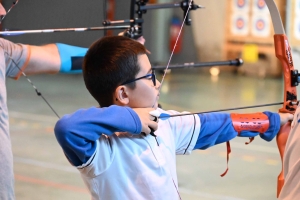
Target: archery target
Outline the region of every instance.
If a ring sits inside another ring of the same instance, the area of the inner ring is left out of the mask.
[[[233,9],[232,10],[236,11],[249,12],[249,1],[251,0],[234,0],[232,1],[232,5]]]
[[[237,35],[241,35],[243,36],[248,34],[249,32],[249,27],[248,22],[249,20],[248,15],[236,14],[234,15],[232,15],[231,30],[232,34]]]
[[[252,3],[253,12],[256,13],[261,13],[259,14],[265,13],[263,14],[268,14],[269,12],[268,8],[264,0],[253,0]]]
[[[293,33],[294,31],[294,37],[298,40],[300,40],[300,16],[297,16],[294,20],[294,28]]]
[[[252,20],[251,31],[252,35],[258,37],[266,37],[270,35],[270,20],[269,16],[263,15],[254,15],[256,16],[252,16]]]

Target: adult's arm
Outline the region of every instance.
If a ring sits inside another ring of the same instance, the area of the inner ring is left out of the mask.
[[[66,44],[56,43],[48,44],[39,46],[33,45],[27,45],[19,43],[14,43],[10,41],[0,37],[0,45],[3,50],[4,55],[6,60],[7,74],[8,77],[12,77],[18,79],[22,74],[19,68],[28,75],[41,74],[54,74],[59,72],[62,73],[82,73],[82,66],[83,58],[88,48],[79,47]]]
[[[74,46],[66,44],[58,43],[53,44],[49,44],[41,46],[36,46],[28,45],[31,51],[31,56],[30,54],[28,66],[25,69],[25,73],[30,74],[35,74],[46,73],[51,74],[60,72],[61,73],[82,73],[82,69],[83,59],[88,49],[83,47]]]
[[[57,47],[56,44],[46,44],[48,45],[37,46],[31,45],[27,45],[27,48],[29,48],[29,54],[28,63],[24,70],[24,71],[27,75],[40,74],[46,73],[49,74],[54,74],[59,72],[60,70],[61,61],[59,52]]]

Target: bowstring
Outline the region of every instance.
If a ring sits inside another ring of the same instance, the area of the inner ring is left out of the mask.
[[[178,34],[170,56],[165,70],[162,78],[160,87],[159,88],[158,94],[160,94],[162,87],[163,83],[165,79],[166,74],[171,62],[171,60],[175,51],[175,49],[177,45],[179,38],[181,35],[182,30],[187,17],[191,7],[191,5],[193,1],[194,0],[189,0],[188,7],[182,23]],[[154,101],[152,108],[156,104],[157,100],[156,98],[155,103]]]
[[[186,19],[188,14],[193,0],[189,0],[188,7],[182,23],[174,45],[166,67],[163,77],[162,76],[161,84],[159,88],[158,94],[160,94],[160,93],[162,86],[163,83],[172,58],[176,47],[180,36]],[[181,196],[178,189],[172,176],[171,176],[173,183],[177,193],[180,200],[182,200]],[[158,99],[156,98],[154,102],[152,107],[154,107]],[[152,133],[154,136],[157,142],[158,143],[157,139],[156,139],[156,135],[153,133]]]
[[[15,0],[17,1],[13,2],[12,6],[10,7],[6,14],[7,15],[2,16],[0,19],[0,24],[2,24],[2,22],[4,19],[10,12],[13,8],[14,8],[15,4],[16,6],[19,0]]]

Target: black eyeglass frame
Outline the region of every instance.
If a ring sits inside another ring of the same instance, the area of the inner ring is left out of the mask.
[[[155,87],[156,85],[156,80],[155,69],[154,71],[153,69],[151,74],[146,74],[146,75],[132,80],[126,81],[120,85],[125,85],[136,81],[142,79],[147,78],[151,76],[152,81]]]

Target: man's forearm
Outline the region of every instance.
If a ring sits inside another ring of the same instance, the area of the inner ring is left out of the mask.
[[[51,74],[58,73],[60,69],[60,66],[61,62],[59,52],[57,46],[54,44],[46,44],[48,45],[38,46],[28,45],[28,48],[30,48],[30,55],[28,64],[24,71],[25,71],[25,73],[29,75],[36,74],[47,73]]]

